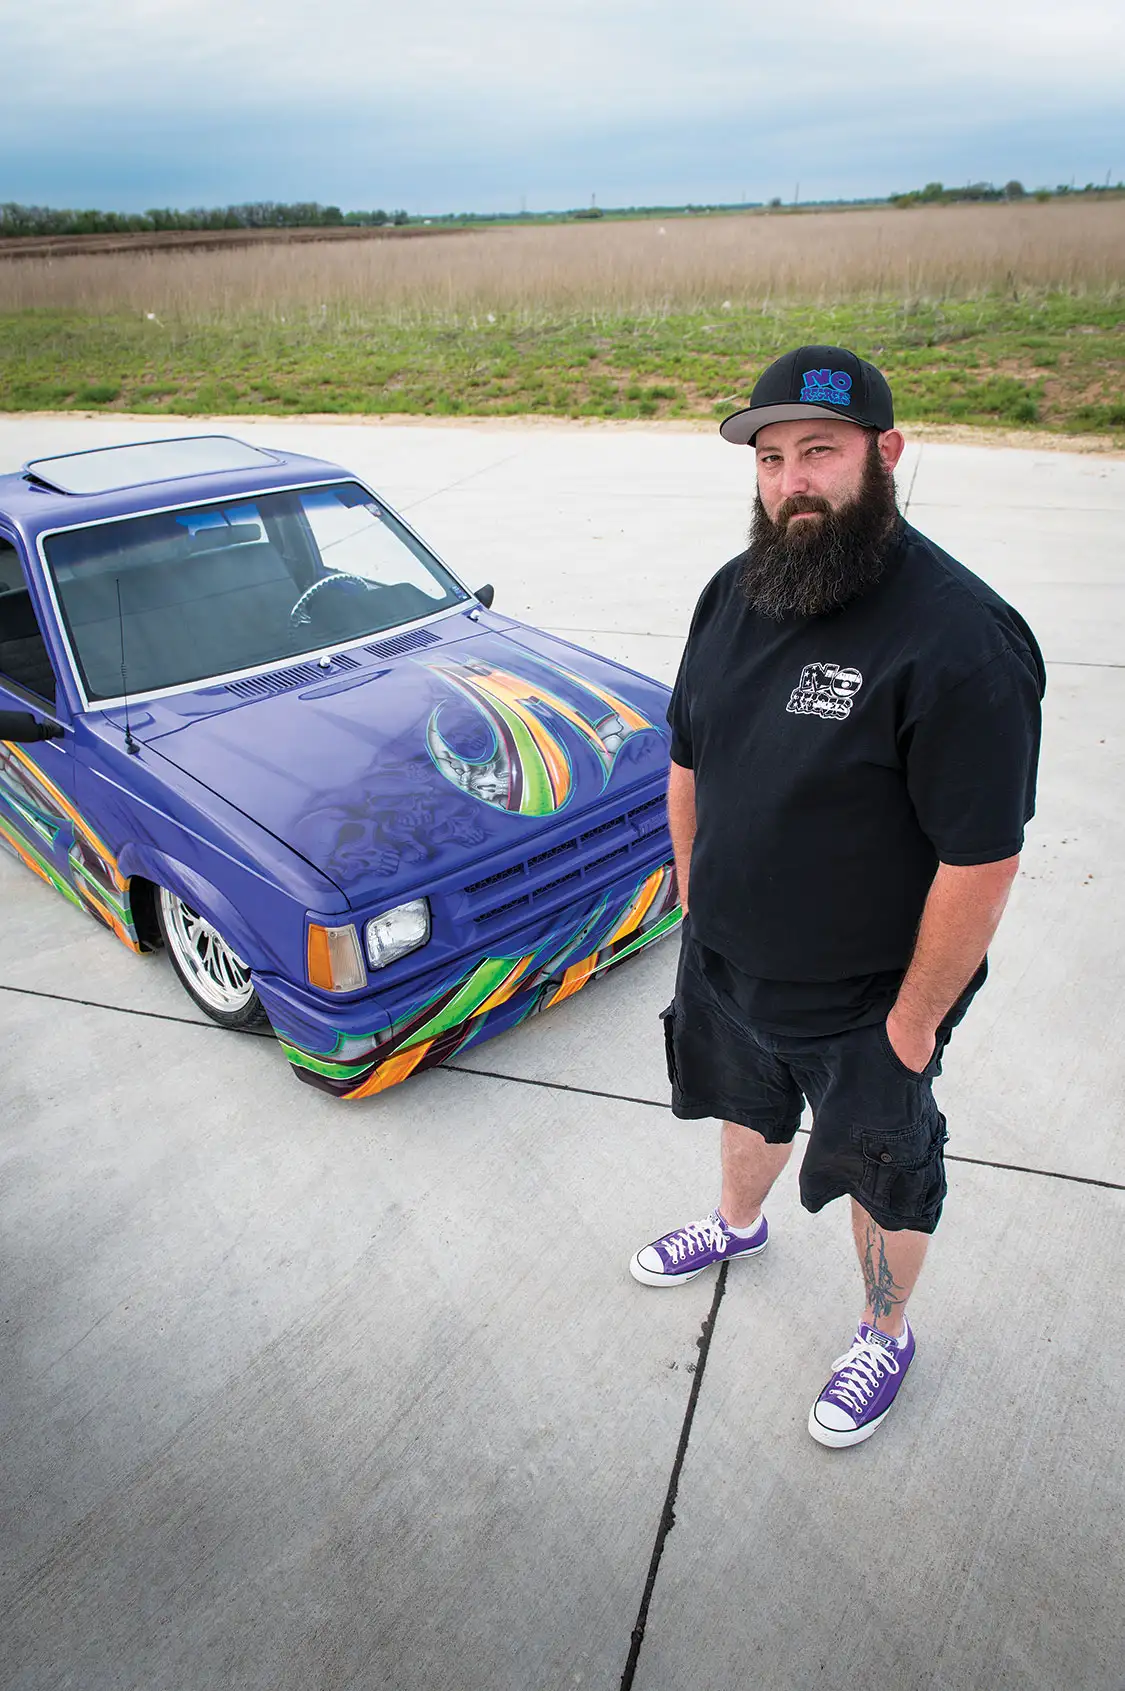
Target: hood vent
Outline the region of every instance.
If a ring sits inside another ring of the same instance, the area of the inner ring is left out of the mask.
[[[228,683],[225,690],[244,699],[258,699],[287,692],[297,687],[323,681],[360,667],[358,660],[346,652],[334,654],[327,662],[318,661],[308,662],[285,669]]]
[[[383,659],[404,654],[439,642],[440,636],[426,629],[418,629],[407,633],[365,646],[364,650],[379,659]]]

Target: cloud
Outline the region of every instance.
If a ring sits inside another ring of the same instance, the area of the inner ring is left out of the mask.
[[[938,176],[988,175],[992,165],[961,163],[979,140],[991,157],[1006,127],[1053,158],[1049,170],[1125,168],[1125,159],[1100,158],[1117,132],[1123,52],[1115,7],[1090,0],[1071,5],[1025,0],[1019,10],[985,0],[901,5],[896,12],[870,1],[806,0],[799,11],[764,12],[739,0],[714,0],[704,9],[668,0],[483,0],[472,6],[420,0],[408,7],[346,0],[272,0],[54,0],[50,7],[12,9],[4,24],[9,63],[35,63],[36,78],[9,84],[0,117],[0,152],[7,162],[0,197],[44,197],[116,205],[310,197],[350,204],[485,207],[494,193],[526,193],[533,204],[576,203],[595,189],[603,201],[730,197],[786,191],[775,182],[801,174],[809,194],[877,192],[914,181],[907,163],[929,157]],[[1008,169],[1034,178],[1036,171],[1015,158]]]
[[[56,0],[49,7],[23,8],[6,22],[9,63],[34,53],[36,98],[47,105],[61,92],[104,108],[113,97],[144,98],[158,88],[202,103],[240,93],[252,100],[282,93],[314,103],[322,96],[479,106],[503,93],[517,110],[555,114],[602,112],[610,99],[621,114],[652,114],[657,104],[697,110],[778,91],[795,98],[834,90],[846,100],[876,100],[889,89],[964,85],[1042,93],[1114,91],[1123,60],[1115,7],[1086,0],[1062,7],[1054,0],[1024,0],[1019,9],[982,0],[900,5],[896,12],[871,0],[806,0],[798,13],[769,14],[740,0],[712,0],[703,12],[676,0],[540,0],[480,0],[471,7],[445,0],[417,0],[407,8],[356,0],[273,0],[268,7],[249,0]]]

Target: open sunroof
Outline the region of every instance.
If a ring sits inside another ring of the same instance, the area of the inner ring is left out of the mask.
[[[210,435],[130,444],[96,449],[30,461],[24,466],[25,472],[61,492],[75,494],[99,494],[148,484],[238,470],[250,470],[282,462],[276,456],[228,436]]]

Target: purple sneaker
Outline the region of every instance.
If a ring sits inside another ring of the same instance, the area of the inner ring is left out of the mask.
[[[703,1220],[671,1232],[639,1250],[630,1261],[630,1272],[637,1281],[648,1286],[662,1287],[683,1284],[711,1265],[729,1258],[758,1254],[768,1243],[768,1225],[763,1214],[753,1233],[745,1239],[734,1236],[717,1208]]]
[[[896,1340],[861,1322],[850,1349],[834,1362],[832,1376],[810,1411],[808,1429],[813,1438],[828,1447],[841,1448],[856,1444],[872,1436],[887,1415],[915,1353],[915,1338],[907,1322],[906,1327],[907,1344],[900,1348]]]

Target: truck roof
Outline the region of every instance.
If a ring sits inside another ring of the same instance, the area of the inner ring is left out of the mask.
[[[205,435],[125,444],[33,460],[20,471],[0,476],[0,517],[8,516],[29,538],[44,530],[229,497],[241,497],[299,483],[347,477],[349,472],[330,462],[274,448],[259,448],[229,436]]]

